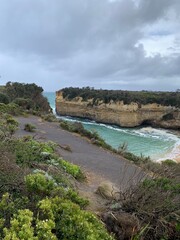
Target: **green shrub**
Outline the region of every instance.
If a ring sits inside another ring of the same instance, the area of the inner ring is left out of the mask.
[[[32,226],[33,217],[33,213],[28,209],[24,209],[26,210],[19,210],[17,214],[15,214],[10,223],[11,225],[10,229],[4,228],[4,233],[5,237],[2,239],[7,240],[12,240],[10,239],[17,240],[38,240],[38,238],[36,237],[34,237],[34,230]]]
[[[144,155],[138,156],[137,156],[130,152],[123,151],[121,152],[122,156],[138,165],[142,165],[142,166],[147,163],[152,161],[150,159],[149,157],[142,156]]]
[[[19,124],[17,120],[14,119],[11,115],[7,114],[6,116],[5,114],[6,123],[9,124],[13,125],[17,127],[18,127]]]
[[[47,98],[46,98],[42,95],[43,89],[44,88],[40,87],[33,83],[31,84],[27,84],[15,82],[8,82],[5,87],[4,90],[4,91],[7,95],[9,97],[10,101],[14,101],[20,106],[24,109],[32,109],[36,111],[46,113],[50,113],[52,110],[48,102]]]
[[[2,103],[0,103],[0,112],[3,113],[11,114],[15,116],[20,115],[22,112],[19,106],[13,103],[6,104]]]
[[[29,123],[27,123],[26,125],[25,123],[24,129],[25,131],[30,132],[34,132],[36,128],[35,126]]]
[[[66,240],[107,240],[113,240],[113,238],[108,234],[103,225],[92,213],[86,212],[82,210],[75,204],[68,200],[65,200],[58,197],[53,198],[47,198],[40,201],[36,207],[36,212],[29,209],[20,209],[15,213],[13,213],[9,223],[6,227],[3,228],[3,232],[1,235],[1,239],[8,240],[42,240],[40,239],[49,240],[55,240],[59,239]],[[0,218],[1,225],[0,228],[2,229],[5,220]],[[4,196],[4,201],[7,200]]]
[[[62,159],[60,159],[59,163],[67,173],[71,174],[73,177],[79,180],[81,180],[85,179],[85,177],[81,170],[79,166],[73,164],[66,161]]]
[[[30,174],[25,177],[25,182],[28,192],[38,195],[42,195],[47,196],[45,195],[50,195],[51,192],[54,188],[55,182],[54,180],[49,178],[45,175],[41,173],[37,173],[35,174]]]
[[[46,199],[42,200],[39,204],[40,214],[41,218],[47,219],[53,219],[56,224],[55,232],[58,239],[67,240],[88,240],[86,239],[93,240],[112,240],[113,238],[109,236],[103,226],[97,218],[93,214],[86,212],[82,210],[75,204],[67,200],[63,200],[57,197],[51,199]]]
[[[46,162],[47,160],[43,153],[53,154],[54,153],[55,145],[53,142],[39,142],[30,137],[24,137],[23,139],[19,139],[11,142],[10,145],[11,149],[12,147],[12,152],[15,154],[16,158],[16,162],[21,165],[25,165],[30,166],[32,167],[34,163],[41,162]]]
[[[18,127],[18,122],[14,119],[11,117],[11,115],[4,113],[0,113],[0,138],[2,141],[7,140],[7,139],[12,137],[12,134],[14,134]]]
[[[42,115],[42,117],[45,121],[52,122],[57,122],[58,121],[55,115],[53,114],[45,114],[47,115]]]
[[[174,167],[178,164],[176,162],[170,159],[169,159],[162,161],[162,164],[170,167]]]
[[[0,92],[0,103],[8,104],[9,103],[9,99],[7,95],[3,93]]]
[[[69,189],[66,194],[65,197],[67,199],[71,200],[72,202],[77,204],[78,205],[82,208],[86,207],[89,203],[89,202],[88,200],[83,198],[79,196],[77,192],[76,193],[73,189]]]
[[[13,100],[13,104],[14,103],[18,105],[24,109],[25,109],[29,110],[34,108],[34,104],[33,100],[29,99],[21,98],[17,98]]]

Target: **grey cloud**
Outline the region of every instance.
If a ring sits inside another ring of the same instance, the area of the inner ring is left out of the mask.
[[[144,21],[149,22],[155,21],[161,18],[162,17],[166,17],[167,12],[175,3],[176,5],[176,0],[170,0],[172,1],[166,0],[145,0],[141,0],[139,4],[139,15]]]
[[[174,50],[176,54],[163,57],[160,54],[153,57],[147,57],[143,45],[138,43],[145,36],[145,28],[162,20],[171,22],[171,12],[176,13],[180,7],[179,0],[140,0],[137,6],[133,0],[119,0],[114,1],[104,0],[37,0],[11,0],[11,2],[4,0],[0,0],[0,74],[6,76],[4,81],[13,79],[23,81],[34,81],[43,85],[45,89],[56,89],[55,85],[66,86],[75,85],[79,86],[86,85],[110,87],[110,82],[113,84],[110,88],[115,88],[122,85],[128,88],[139,87],[144,83],[148,87],[156,81],[161,82],[166,76],[169,79],[179,76],[180,72],[178,65],[180,60],[178,51]],[[176,37],[176,43],[173,47],[177,49],[179,44],[178,37]],[[173,21],[177,22],[178,15],[173,16]],[[170,87],[167,80],[166,88]],[[164,82],[162,86],[164,89]]]

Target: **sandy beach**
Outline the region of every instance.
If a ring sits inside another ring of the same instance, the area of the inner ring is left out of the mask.
[[[177,162],[178,163],[180,163],[180,145],[178,145],[174,147],[172,151],[152,161],[156,161],[159,162],[163,161],[167,159],[171,159]]]

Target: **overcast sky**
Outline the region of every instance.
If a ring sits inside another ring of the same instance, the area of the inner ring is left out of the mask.
[[[41,86],[47,91],[53,91],[70,86],[91,86],[96,88],[111,89],[144,90],[163,90],[174,91],[180,87],[180,0],[10,0],[0,0],[0,85],[4,84],[8,81],[16,81],[28,83],[35,83]]]

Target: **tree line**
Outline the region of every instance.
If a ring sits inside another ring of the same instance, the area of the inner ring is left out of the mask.
[[[135,91],[113,90],[106,90],[90,88],[91,87],[77,88],[70,87],[68,88],[64,88],[61,90],[63,93],[63,97],[69,100],[71,100],[76,97],[81,97],[83,101],[85,101],[89,99],[93,99],[93,103],[96,104],[99,100],[104,102],[105,103],[110,103],[112,99],[115,102],[119,101],[123,101],[125,105],[126,104],[130,104],[131,102],[135,102],[139,104],[148,104],[155,103],[167,106],[172,105],[170,106],[180,107],[180,92],[178,91],[174,92],[148,91]]]

